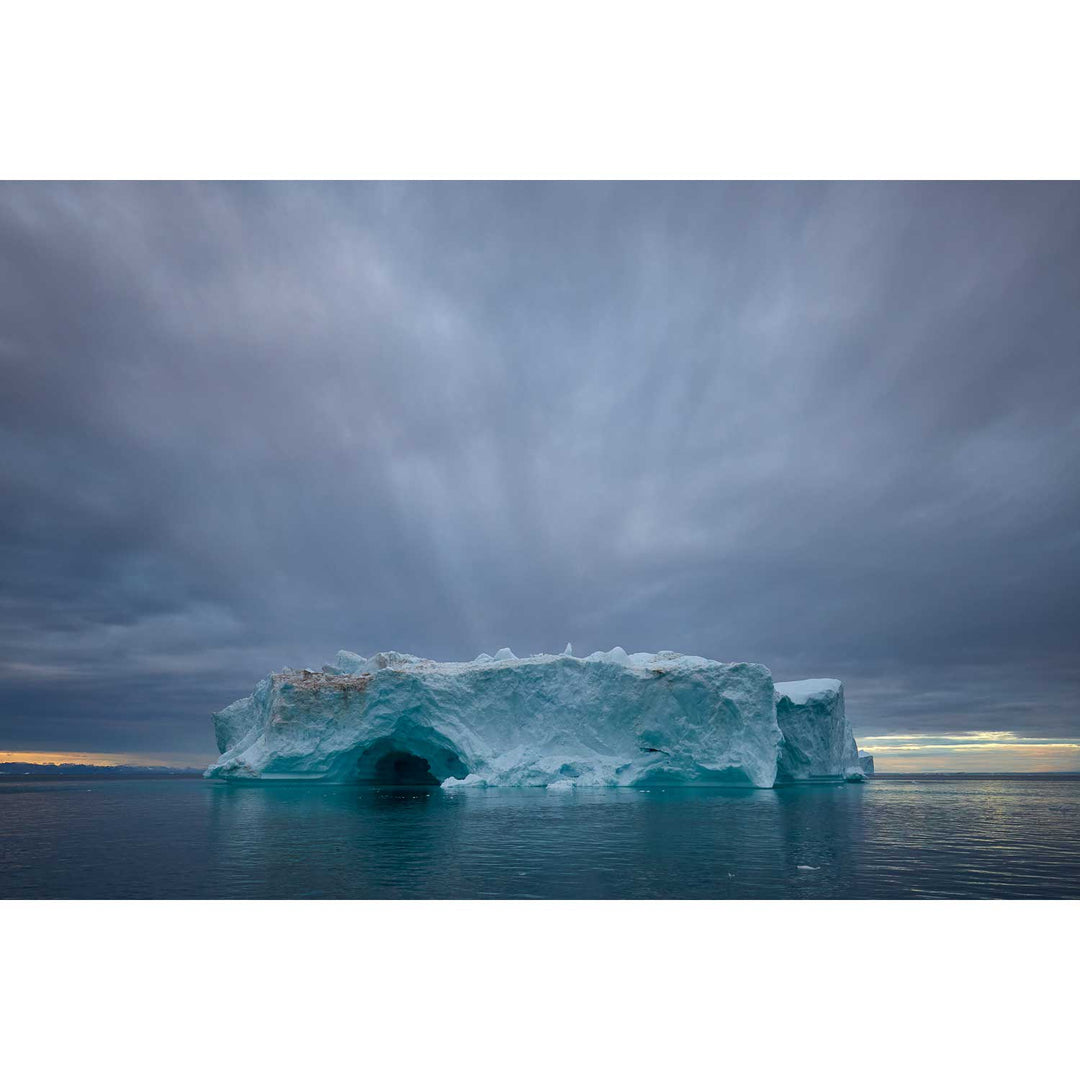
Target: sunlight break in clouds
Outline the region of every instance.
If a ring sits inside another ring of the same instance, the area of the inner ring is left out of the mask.
[[[1075,742],[1020,736],[1008,731],[972,731],[946,734],[895,734],[869,737],[859,746],[874,755],[877,771],[1080,771],[1080,742]]]

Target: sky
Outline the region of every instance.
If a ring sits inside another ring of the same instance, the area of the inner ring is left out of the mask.
[[[1068,183],[620,183],[96,184],[0,183],[0,756],[207,763],[215,756],[210,715],[283,666],[321,667],[341,648],[464,659],[508,645],[518,654],[576,649],[671,650],[769,665],[776,679],[842,678],[855,735],[885,769],[1080,769],[1080,185]]]

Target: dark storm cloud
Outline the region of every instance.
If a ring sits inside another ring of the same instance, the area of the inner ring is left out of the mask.
[[[3,475],[0,748],[212,750],[207,713],[243,693],[270,668],[327,661],[336,649],[398,648],[449,660],[508,644],[518,651],[665,648],[768,663],[777,678],[844,677],[857,733],[999,729],[1049,737],[1077,735],[1078,549],[1080,542],[1080,188],[1070,184],[56,185],[0,186],[0,342]]]

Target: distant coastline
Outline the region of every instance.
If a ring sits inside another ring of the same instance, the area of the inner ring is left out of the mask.
[[[89,778],[156,778],[201,777],[203,770],[195,768],[182,768],[166,766],[122,765],[103,765],[72,763],[48,764],[17,761],[0,762],[0,779],[25,779],[29,777],[36,779]]]

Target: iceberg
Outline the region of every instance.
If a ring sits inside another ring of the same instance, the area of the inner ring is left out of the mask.
[[[775,684],[777,722],[783,734],[777,767],[777,776],[782,782],[844,779],[857,772],[861,779],[856,742],[845,714],[843,684],[837,679],[813,679]]]
[[[778,778],[809,778],[832,768],[837,776],[856,752],[843,713],[842,687],[833,680],[820,680],[832,689],[802,717],[792,720],[792,709],[806,708],[779,694],[766,667],[751,663],[727,663],[671,652],[629,654],[619,647],[580,658],[565,652],[519,658],[507,647],[467,662],[439,662],[399,652],[381,652],[370,658],[343,650],[320,671],[288,669],[264,677],[251,694],[216,713],[214,723],[220,758],[205,773],[210,777],[237,780],[295,779],[342,783],[541,787],[560,792],[578,787],[625,787],[679,785],[771,787]]]
[[[858,750],[858,766],[866,777],[874,775],[874,760],[873,755],[863,750]]]

